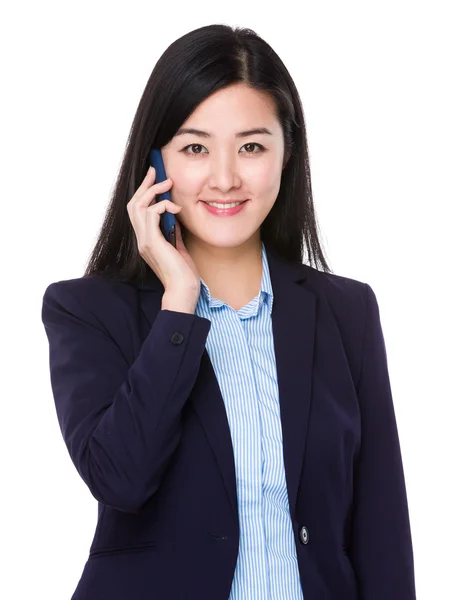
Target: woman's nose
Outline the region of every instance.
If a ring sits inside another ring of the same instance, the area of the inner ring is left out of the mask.
[[[239,187],[241,184],[241,178],[238,172],[236,161],[231,158],[227,157],[220,157],[212,162],[210,165],[210,170],[209,183],[210,187],[215,187],[223,191],[227,191],[234,187]]]

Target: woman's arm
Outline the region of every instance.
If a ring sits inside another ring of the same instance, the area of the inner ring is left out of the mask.
[[[59,424],[72,461],[95,498],[106,505],[127,512],[138,512],[144,504],[157,490],[166,467],[179,441],[181,433],[180,415],[196,380],[211,322],[194,314],[165,310],[159,312],[134,363],[129,366],[120,348],[101,326],[92,309],[80,302],[64,281],[48,285],[43,298],[42,317],[49,343],[50,376]],[[176,331],[182,336],[173,337]]]
[[[363,362],[357,389],[361,414],[361,445],[354,480],[354,501],[350,555],[356,574],[361,600],[415,600],[415,591],[413,553],[407,499],[401,453],[389,377],[386,352],[377,299],[371,287],[366,283],[367,312],[363,351]]]

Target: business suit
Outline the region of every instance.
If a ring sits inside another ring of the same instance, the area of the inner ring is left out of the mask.
[[[42,314],[50,345],[51,382],[61,429],[73,462],[99,504],[99,517],[88,559],[72,600],[228,599],[236,563],[239,537],[234,459],[224,404],[205,345],[211,321],[195,315],[161,310],[162,285],[152,272],[143,287],[113,282],[97,276],[50,284],[44,296]],[[289,264],[267,247],[274,294],[273,321],[287,487],[304,600],[410,600],[415,598],[412,544],[402,464],[377,301],[371,286],[354,280],[318,271],[308,266]]]

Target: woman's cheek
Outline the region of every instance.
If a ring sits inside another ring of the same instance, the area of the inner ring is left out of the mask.
[[[191,171],[183,176],[181,174],[176,184],[175,182],[176,189],[181,196],[196,199],[198,198],[200,188],[202,184],[200,176],[195,173],[191,174]]]
[[[249,181],[249,188],[255,192],[260,195],[261,194],[269,192],[275,189],[280,180],[281,173],[275,173],[271,164],[270,168],[258,170],[255,174],[251,174]]]

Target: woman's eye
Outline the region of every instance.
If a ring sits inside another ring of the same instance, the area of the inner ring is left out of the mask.
[[[249,154],[253,154],[261,152],[264,150],[264,147],[259,144],[255,143],[248,143],[243,146],[244,147],[249,147],[256,146],[260,149],[259,150],[258,152],[246,152]]]
[[[200,144],[190,144],[182,149],[186,154],[191,155],[195,155],[205,153],[207,152],[195,151],[190,152],[188,149],[191,148],[199,148],[199,149],[203,148],[206,150],[205,146],[204,146]],[[256,146],[260,149],[257,151],[248,151],[242,153],[251,154],[257,154],[263,151],[264,151],[264,147],[261,145],[257,143],[248,143],[241,147],[252,147]]]
[[[188,148],[205,148],[205,147],[199,144],[191,144],[182,149],[188,154],[199,154],[202,152],[188,152]]]

